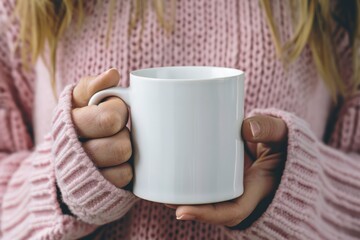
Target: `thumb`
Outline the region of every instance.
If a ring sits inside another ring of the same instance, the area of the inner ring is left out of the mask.
[[[112,68],[95,77],[88,77],[82,78],[79,82],[75,87],[73,91],[73,101],[74,107],[78,108],[87,106],[88,102],[92,96],[97,92],[104,89],[117,86],[121,77],[119,73],[116,69]]]
[[[264,115],[261,115],[248,118],[243,121],[242,130],[242,138],[246,141],[257,143],[278,143],[286,141],[287,137],[287,127],[285,123],[282,119]]]

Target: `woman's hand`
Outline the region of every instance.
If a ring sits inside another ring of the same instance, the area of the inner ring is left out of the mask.
[[[88,102],[92,95],[101,90],[111,87],[117,86],[120,79],[119,71],[111,69],[96,77],[91,77],[83,78],[74,89],[73,94],[73,101],[72,118],[78,135],[83,141],[83,147],[96,166],[98,167],[105,178],[117,187],[122,188],[129,184],[133,176],[132,166],[127,162],[132,154],[132,150],[129,130],[126,126],[128,118],[128,111],[127,107],[123,101],[116,97],[111,97],[102,102],[98,105],[87,106]]]
[[[224,225],[231,227],[237,225],[250,215],[261,201],[272,194],[277,188],[281,175],[287,148],[287,128],[285,124],[281,119],[268,116],[256,116],[244,120],[242,127],[242,135],[245,142],[246,152],[245,156],[244,181],[244,192],[241,197],[225,202],[202,205],[182,206],[166,205],[169,207],[176,208],[176,217],[180,220],[195,220],[208,223]]]

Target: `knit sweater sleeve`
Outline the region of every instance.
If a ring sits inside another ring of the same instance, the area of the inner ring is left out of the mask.
[[[294,114],[276,109],[256,109],[249,115],[270,115],[283,119],[288,126],[288,143],[286,164],[281,181],[274,198],[265,213],[250,227],[244,231],[234,231],[230,233],[235,235],[252,236],[261,239],[357,239],[360,235],[360,129],[359,125],[360,115],[360,92],[345,103],[338,117],[337,123],[332,135],[331,142],[327,145],[315,137],[307,123]]]
[[[64,89],[60,97],[59,103],[54,113],[52,132],[52,153],[54,160],[56,182],[61,191],[62,199],[76,217],[85,222],[100,225],[113,221],[121,217],[131,208],[138,198],[129,191],[123,190],[116,187],[105,179],[83,149],[77,135],[71,118],[72,96],[72,91],[75,85],[70,85]]]
[[[70,113],[72,90],[73,86],[67,87],[62,94],[54,115],[53,130],[45,138],[44,142],[37,146],[33,146],[32,129],[32,117],[35,74],[31,69],[25,71],[18,54],[15,50],[18,28],[14,22],[8,22],[13,11],[14,1],[0,1],[0,167],[0,239],[73,239],[85,236],[95,230],[98,226],[122,217],[137,199],[132,193],[115,187],[103,178],[101,174],[84,152],[72,126]],[[73,214],[65,214],[62,210],[64,201]],[[59,198],[58,192],[62,192],[62,199]]]

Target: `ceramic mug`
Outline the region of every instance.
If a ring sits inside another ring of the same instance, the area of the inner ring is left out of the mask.
[[[162,67],[137,70],[130,73],[130,88],[113,87],[96,93],[89,101],[89,105],[97,104],[107,96],[116,96],[124,100],[131,110],[131,131],[133,143],[134,165],[134,178],[133,193],[140,198],[156,202],[172,204],[203,204],[229,200],[240,196],[243,192],[244,145],[241,136],[241,129],[244,113],[244,73],[236,69],[217,67],[183,66],[185,67]]]

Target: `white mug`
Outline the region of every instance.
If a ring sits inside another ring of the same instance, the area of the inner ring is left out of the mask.
[[[187,66],[183,67],[165,67],[136,70],[130,73],[130,88],[115,87],[98,92],[89,100],[89,105],[97,104],[107,96],[117,96],[124,100],[131,110],[131,131],[133,143],[134,165],[134,178],[133,193],[140,198],[156,202],[172,204],[201,204],[225,201],[239,197],[243,192],[244,145],[241,136],[241,129],[244,113],[244,73],[236,69],[217,67],[199,67]]]

